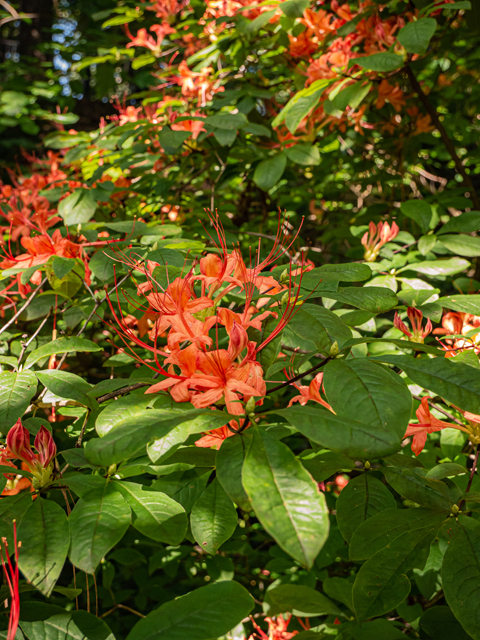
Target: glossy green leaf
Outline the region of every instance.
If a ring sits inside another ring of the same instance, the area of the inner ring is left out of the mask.
[[[401,210],[403,214],[417,223],[421,229],[423,233],[427,233],[430,227],[430,223],[432,218],[432,210],[429,204],[423,200],[407,200],[401,203]]]
[[[437,394],[460,408],[476,414],[480,414],[480,372],[465,364],[450,362],[448,358],[441,357],[433,359],[416,358],[409,356],[385,355],[371,357],[373,359],[392,364],[403,370],[414,383]]]
[[[302,16],[304,12],[309,6],[309,0],[287,0],[280,3],[279,6],[283,13],[288,17],[292,19],[297,18]]]
[[[37,380],[34,374],[29,371],[23,371],[19,372],[4,372],[0,373],[0,429],[5,436],[9,429],[14,425],[18,418],[22,417],[37,389]]]
[[[25,363],[25,367],[29,367],[31,366],[43,358],[53,355],[74,352],[91,352],[102,351],[102,347],[91,341],[83,338],[73,337],[61,337],[57,339],[33,350],[28,356]]]
[[[446,600],[456,618],[471,638],[475,640],[480,640],[480,611],[478,605],[478,595],[480,591],[480,532],[475,528],[458,527],[453,538],[450,542],[444,558],[442,573],[442,580]]]
[[[356,561],[366,560],[385,547],[402,534],[413,529],[424,528],[435,522],[439,526],[446,516],[430,509],[421,508],[403,509],[385,509],[367,520],[356,529],[350,542],[349,553],[351,560]]]
[[[192,470],[183,471],[169,474],[166,476],[157,480],[152,484],[151,489],[165,493],[181,505],[188,514],[191,511],[195,503],[202,494],[211,475],[211,470],[199,469],[190,469]]]
[[[352,459],[333,451],[325,451],[315,452],[312,450],[305,450],[298,457],[303,466],[312,476],[316,482],[323,482],[335,473],[343,470],[348,471],[355,469],[355,464]]]
[[[337,512],[337,521],[340,531],[347,542],[350,542],[354,533],[360,525],[378,513],[386,509],[390,509],[395,507],[395,500],[392,494],[384,484],[369,473],[363,473],[350,481],[340,494],[337,500],[336,510]]]
[[[439,237],[439,242],[451,252],[457,255],[465,257],[476,257],[480,256],[480,238],[462,234],[446,234]]]
[[[266,593],[265,603],[269,606],[264,608],[270,617],[289,611],[295,616],[306,617],[314,617],[326,615],[343,616],[342,611],[331,600],[321,593],[307,586],[299,584],[281,584],[269,589]]]
[[[437,480],[441,480],[448,477],[453,477],[466,474],[468,472],[466,468],[459,464],[450,462],[439,464],[432,468],[427,472],[426,477],[432,479]]]
[[[254,426],[242,473],[243,484],[256,515],[266,530],[288,554],[305,566],[310,568],[328,536],[329,522],[324,495],[319,492],[316,485],[288,447],[263,431]]]
[[[184,539],[188,524],[185,511],[180,504],[168,496],[158,491],[153,491],[139,484],[124,481],[120,482],[116,481],[113,485],[122,495],[132,511],[132,526],[145,535],[154,540],[176,546]]]
[[[308,144],[297,144],[284,150],[289,160],[297,164],[311,166],[315,166],[320,165],[321,159],[318,147]]]
[[[225,439],[216,455],[216,477],[231,500],[244,510],[250,510],[249,500],[242,483],[242,470],[246,453],[249,443],[250,435],[247,430],[247,433]]]
[[[459,623],[450,609],[446,606],[437,606],[425,610],[419,621],[420,628],[433,640],[469,640],[472,636],[467,634]]]
[[[374,617],[382,615],[390,611],[403,602],[409,594],[411,585],[406,573],[413,568],[423,568],[428,557],[430,545],[436,534],[438,527],[430,525],[424,528],[407,531],[395,539],[388,545],[373,555],[360,569],[356,577],[353,589],[353,600],[356,617],[359,622]]]
[[[360,416],[367,423],[378,428],[392,431],[401,439],[404,435],[411,417],[412,405],[412,400],[410,392],[404,380],[386,368],[380,366],[366,358],[348,360],[335,360],[328,363],[324,369],[324,377],[323,382],[327,398],[334,411],[338,416],[355,420]]]
[[[54,586],[60,575],[67,557],[70,541],[70,535],[67,517],[63,509],[53,501],[38,497],[26,512],[18,529],[18,538],[23,543],[19,555],[19,567],[25,577],[45,596],[50,596]]]
[[[21,627],[29,640],[115,640],[109,628],[104,621],[85,611],[79,610],[75,611],[55,614],[45,619],[30,621],[21,621]]]
[[[221,545],[232,536],[237,526],[238,518],[235,508],[231,499],[216,478],[206,488],[193,507],[191,514],[191,527],[193,536],[201,548],[213,555],[217,552]]]
[[[82,188],[78,188],[60,202],[58,208],[58,213],[63,219],[66,225],[74,226],[88,222],[93,216],[97,208],[97,204],[91,190]]]
[[[99,415],[95,423],[95,430],[100,437],[104,436],[113,428],[118,424],[129,419],[134,419],[136,415],[142,414],[145,410],[149,403],[153,402],[153,396],[149,394],[145,394],[145,390],[141,390],[129,395],[121,397],[112,401]]]
[[[397,297],[394,292],[386,288],[371,286],[373,287],[361,288],[354,287],[348,288],[344,288],[337,292],[322,292],[323,297],[335,300],[375,314],[385,312],[395,307],[398,303]]]
[[[56,369],[40,371],[35,373],[41,383],[51,392],[57,396],[70,400],[76,401],[82,405],[91,409],[95,409],[98,405],[94,399],[87,395],[92,386],[79,376],[66,371]]]
[[[422,477],[421,470],[411,469],[404,469],[388,468],[384,470],[385,476],[389,484],[402,496],[423,506],[439,510],[448,513],[451,511],[452,504],[447,485],[441,481]]]
[[[480,229],[480,211],[468,211],[463,213],[459,216],[451,217],[450,220],[437,231],[438,234],[457,232],[464,233],[471,233]]]
[[[324,264],[318,268],[320,272],[323,272],[336,275],[340,281],[349,282],[355,282],[367,280],[371,277],[372,273],[371,269],[368,265],[360,263],[342,263],[340,264]],[[308,277],[308,271],[306,275]]]
[[[436,302],[443,307],[455,311],[476,315],[480,314],[480,295],[465,295],[457,294],[449,296],[441,297]]]
[[[316,80],[307,88],[296,93],[278,115],[271,124],[274,129],[284,122],[291,133],[295,133],[300,123],[318,103],[326,87],[331,84],[331,80],[327,79]]]
[[[224,581],[198,588],[176,599],[165,603],[138,622],[127,636],[127,640],[186,640],[209,640],[226,634],[250,613],[254,606],[254,600],[247,590],[238,583],[233,581]]]
[[[469,262],[461,258],[451,258],[432,261],[426,261],[410,264],[398,270],[397,273],[401,273],[408,270],[413,271],[432,277],[454,275],[466,270],[470,266]]]
[[[102,559],[112,547],[120,541],[130,524],[131,518],[130,507],[120,493],[107,484],[104,488],[94,489],[78,500],[68,519],[70,528],[71,544],[69,555],[71,562],[77,567],[87,573],[93,573]]]
[[[323,590],[329,597],[342,603],[352,611],[353,611],[353,582],[345,578],[332,577],[324,580],[322,584]]]
[[[371,71],[375,71],[383,73],[393,71],[402,67],[404,63],[402,56],[387,52],[380,52],[382,53],[377,53],[367,56],[358,58],[354,58],[351,62],[357,64],[364,69]]]
[[[401,45],[405,48],[408,53],[423,54],[427,51],[430,41],[436,30],[437,24],[435,19],[431,18],[423,18],[407,23],[398,33],[397,38]]]
[[[260,162],[257,166],[254,173],[253,179],[256,185],[262,190],[267,191],[271,189],[281,178],[286,166],[287,158],[283,152]]]
[[[157,410],[146,410],[115,425],[103,438],[90,440],[87,444],[85,450],[87,459],[94,465],[107,467],[124,459],[131,457],[144,451],[147,444],[155,439],[163,437],[175,427],[180,424],[208,412],[204,410],[181,411],[177,412],[159,409]]]
[[[286,409],[272,410],[272,413],[278,414],[287,419],[289,423],[306,436],[311,441],[355,459],[365,459],[388,456],[399,450],[401,441],[395,432],[369,424],[338,416],[320,406],[313,406],[311,404],[304,407],[295,405]]]

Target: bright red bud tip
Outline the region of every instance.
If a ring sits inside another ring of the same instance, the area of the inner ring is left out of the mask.
[[[57,449],[51,434],[43,425],[38,432],[35,439],[34,444],[35,447],[38,452],[38,458],[43,468],[48,466],[55,456]]]
[[[30,445],[30,433],[22,424],[21,420],[19,418],[14,426],[8,432],[6,441],[8,449],[10,450],[15,457],[23,461],[30,467],[35,464],[36,460]]]

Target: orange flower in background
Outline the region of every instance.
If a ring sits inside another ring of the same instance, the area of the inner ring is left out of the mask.
[[[442,318],[442,327],[433,330],[433,335],[462,335],[466,338],[447,338],[444,345],[440,340],[440,343],[446,351],[446,357],[454,357],[460,352],[473,349],[476,354],[480,354],[480,316],[459,312],[446,312]],[[474,331],[478,328],[478,332]]]
[[[320,372],[314,377],[309,386],[299,385],[292,383],[292,385],[301,393],[291,399],[288,406],[292,406],[293,403],[298,402],[303,406],[309,401],[317,402],[332,412],[333,411],[330,405],[321,397],[320,392],[323,381],[323,372]]]
[[[368,262],[374,262],[378,256],[381,249],[385,244],[393,240],[399,234],[399,227],[394,221],[390,227],[389,222],[380,222],[376,226],[374,222],[369,222],[369,229],[362,237],[361,243],[365,248],[364,259]]]
[[[393,86],[384,78],[378,86],[378,97],[376,103],[376,108],[380,110],[388,101],[394,108],[398,113],[405,104],[404,94],[398,85]]]
[[[260,628],[253,618],[251,618],[252,623],[256,631],[250,636],[248,640],[290,640],[296,636],[299,632],[295,631],[290,632],[287,630],[292,617],[291,613],[286,619],[282,616],[277,616],[274,618],[266,617],[265,621],[268,625],[268,635]]]

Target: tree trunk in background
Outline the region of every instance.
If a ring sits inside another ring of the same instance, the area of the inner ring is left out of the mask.
[[[35,57],[40,63],[45,61],[52,56],[46,54],[42,49],[41,44],[51,41],[51,33],[55,16],[55,9],[53,0],[21,0],[20,5],[20,11],[23,12],[36,15],[29,24],[25,21],[21,21],[20,28],[18,52],[21,59],[27,57]]]

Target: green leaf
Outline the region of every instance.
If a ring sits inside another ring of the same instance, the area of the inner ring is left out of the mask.
[[[472,529],[458,526],[453,538],[449,543],[444,559],[442,571],[442,580],[446,600],[455,616],[469,636],[475,640],[480,640],[480,611],[478,605],[478,595],[480,591],[480,533],[476,528]]]
[[[323,581],[322,586],[325,593],[331,598],[340,602],[341,602],[353,612],[353,582],[345,578],[331,577],[333,578],[328,578]]]
[[[53,258],[52,263],[53,272],[58,279],[62,279],[75,267],[77,263],[75,259],[58,256],[55,255]]]
[[[423,470],[419,469],[405,469],[389,468],[384,470],[385,476],[388,483],[402,496],[410,500],[423,506],[439,510],[448,513],[451,511],[452,503],[447,485],[441,481],[426,478],[421,475]]]
[[[206,488],[193,507],[191,514],[191,525],[192,533],[199,546],[208,553],[215,555],[218,550],[233,534],[237,526],[238,519],[236,511],[231,499],[216,478]]]
[[[408,200],[401,203],[401,210],[404,215],[413,220],[418,224],[424,234],[426,234],[429,230],[432,217],[432,210],[429,204],[423,200]]]
[[[287,160],[286,155],[282,152],[274,156],[262,161],[256,167],[253,178],[254,181],[257,186],[264,191],[270,190],[280,179],[285,169]]]
[[[372,82],[366,82],[361,81],[351,84],[337,94],[331,101],[334,107],[343,112],[349,106],[355,111],[368,94],[372,86]]]
[[[471,4],[470,0],[460,0],[455,2],[446,4],[448,2],[442,3],[433,3],[427,7],[427,13],[430,13],[439,9],[450,11],[467,10],[471,10]]]
[[[26,371],[20,372],[4,372],[0,373],[0,428],[4,436],[20,417],[22,417],[37,389],[37,381],[35,376],[32,372]]]
[[[148,405],[152,402],[154,397],[150,394],[145,394],[142,389],[141,391],[117,399],[110,403],[99,415],[95,424],[95,429],[99,436],[103,437],[113,428],[118,424],[126,420],[133,419],[138,415],[143,414]]]
[[[356,561],[366,560],[385,547],[398,537],[407,531],[426,527],[433,522],[440,524],[445,519],[444,515],[430,509],[421,508],[401,509],[393,508],[384,510],[364,522],[356,529],[350,542],[349,553],[351,560]]]
[[[244,510],[250,510],[249,500],[242,484],[242,470],[246,453],[248,447],[249,435],[247,431],[247,433],[225,439],[216,455],[216,477],[231,500]]]
[[[326,615],[343,616],[342,611],[331,600],[321,593],[307,586],[300,584],[280,584],[269,589],[266,593],[265,602],[268,606],[264,608],[269,616],[274,616],[282,613],[289,612],[296,616],[303,617],[313,617]]]
[[[362,523],[378,513],[386,509],[391,509],[395,507],[395,500],[392,494],[385,485],[369,473],[363,473],[350,481],[340,494],[337,500],[336,506],[337,514],[337,521],[340,531],[347,542],[350,542],[354,533]]]
[[[154,55],[148,54],[142,54],[134,59],[132,62],[132,68],[136,70],[144,66],[153,64],[154,63],[156,59]]]
[[[67,556],[70,542],[69,528],[66,514],[62,508],[51,500],[45,500],[38,496],[26,513],[18,529],[18,539],[22,541],[21,551],[19,555],[19,566],[26,579],[28,580],[47,597],[51,595],[53,588],[61,573]]]
[[[332,81],[328,79],[321,79],[315,81],[307,88],[296,93],[277,116],[272,123],[272,127],[276,128],[284,122],[291,133],[294,134],[300,123],[319,102],[322,95],[326,87],[330,85]]]
[[[424,235],[419,239],[418,244],[418,249],[422,255],[425,255],[433,249],[436,244],[438,238],[434,235]]]
[[[238,583],[233,581],[223,581],[198,588],[176,599],[165,603],[138,622],[127,636],[127,640],[185,640],[207,640],[221,636],[227,633],[245,618],[254,607],[254,600],[247,590]]]
[[[363,310],[377,314],[387,312],[398,304],[397,297],[394,292],[387,288],[373,286],[364,288],[352,287],[343,288],[338,292],[322,291],[322,296],[326,298],[336,300]]]
[[[480,295],[462,295],[459,294],[455,295],[442,297],[437,300],[437,303],[443,307],[455,311],[478,315],[480,314]]]
[[[420,628],[433,640],[470,640],[472,636],[467,634],[463,629],[451,611],[447,606],[437,606],[426,609],[421,617],[419,623]]]
[[[236,131],[248,124],[248,120],[245,114],[241,113],[235,113],[221,112],[221,113],[207,117],[205,120],[205,124],[210,125],[216,128],[229,131]]]
[[[432,468],[427,472],[426,477],[432,479],[437,480],[441,480],[448,477],[453,477],[464,474],[468,473],[467,469],[463,466],[459,464],[451,462],[447,462],[445,463],[439,464]]]
[[[124,481],[120,482],[116,481],[112,484],[122,495],[132,511],[132,526],[148,537],[158,542],[163,542],[175,546],[179,545],[186,535],[188,523],[185,511],[180,504],[168,496],[157,491],[152,491],[138,484]]]
[[[372,270],[368,265],[360,263],[343,263],[341,264],[325,264],[318,268],[319,272],[323,272],[336,275],[340,281],[354,282],[367,280],[372,276]],[[306,276],[312,272],[307,272]]]
[[[394,432],[399,439],[403,437],[408,425],[412,409],[412,399],[411,394],[404,380],[386,368],[380,366],[366,358],[346,360],[335,360],[326,364],[323,380],[326,396],[334,411],[340,417],[356,420],[361,415],[363,421],[376,427]]]
[[[287,17],[292,19],[301,17],[305,11],[310,5],[310,0],[285,0],[287,1],[279,3],[279,7],[282,11]]]
[[[91,352],[102,351],[102,347],[91,341],[83,338],[73,337],[61,337],[57,339],[33,350],[28,356],[25,363],[25,367],[30,367],[38,361],[49,356],[72,352]]]
[[[436,31],[437,24],[435,19],[431,18],[421,18],[421,19],[407,23],[398,33],[397,38],[401,45],[405,48],[408,53],[422,54],[426,53],[431,39]]]
[[[155,481],[150,488],[153,490],[163,492],[172,498],[182,506],[188,514],[191,511],[195,503],[203,493],[211,473],[209,468],[205,473],[205,469],[193,469],[187,471],[172,473]]]
[[[468,211],[456,217],[451,217],[449,221],[438,230],[436,234],[450,233],[454,232],[469,233],[477,231],[480,229],[480,211]]]
[[[393,71],[402,67],[404,63],[402,56],[387,52],[382,52],[363,57],[355,58],[350,61],[350,66],[356,64],[369,71],[384,72],[388,72]]]
[[[401,441],[394,432],[374,426],[338,416],[323,407],[303,406],[294,406],[284,409],[271,411],[282,416],[293,426],[311,441],[355,459],[372,459],[387,456],[397,452],[400,447]]]
[[[130,508],[120,493],[107,484],[104,488],[94,489],[78,500],[68,519],[70,528],[71,542],[69,557],[74,565],[87,573],[93,573],[102,559],[114,545],[118,543],[122,538],[130,524],[131,518]]]
[[[267,25],[270,19],[274,16],[276,12],[276,8],[269,11],[262,13],[252,20],[248,22],[245,31],[248,35],[251,35],[262,28]]]
[[[318,147],[310,144],[301,144],[301,143],[285,149],[285,153],[291,161],[301,165],[308,165],[315,166],[320,165],[321,159]]]
[[[19,624],[29,640],[114,640],[114,636],[104,621],[85,611],[75,611],[55,614],[45,619],[30,621],[23,621]]]
[[[304,304],[291,320],[288,326],[287,334],[292,333],[305,340],[309,340],[320,351],[327,355],[329,354],[333,343],[336,341],[340,349],[350,338],[352,334],[350,329],[344,325],[340,318],[328,310],[316,305],[310,304]]]
[[[396,626],[398,622],[392,622],[384,618],[380,618],[368,622],[364,622],[361,626],[356,626],[349,629],[351,635],[354,640],[404,640],[406,635]]]
[[[60,278],[56,275],[52,265],[53,261],[49,261],[45,266],[45,272],[47,276],[49,284],[56,293],[61,294],[66,297],[71,298],[80,290],[84,283],[85,279],[85,265],[81,259],[76,259],[74,267],[64,277]]]
[[[382,356],[374,356],[370,358],[395,365],[404,371],[412,382],[435,393],[455,405],[472,413],[480,414],[480,372],[467,365],[460,363],[452,363],[446,358],[442,357],[431,359],[416,358],[408,356],[384,355]]]
[[[58,213],[63,219],[66,225],[73,226],[86,223],[91,220],[97,208],[97,204],[91,191],[83,188],[79,188],[62,200],[60,202],[58,206]]]
[[[349,471],[355,469],[355,464],[353,460],[341,454],[331,451],[326,451],[314,452],[313,449],[307,449],[301,453],[298,457],[303,466],[312,476],[316,482],[323,482],[334,474],[342,470]]]
[[[62,398],[73,400],[91,409],[95,409],[98,405],[94,399],[87,395],[91,388],[90,384],[80,377],[72,373],[61,370],[46,370],[35,373],[41,383],[50,391],[54,394]]]
[[[14,496],[2,496],[0,503],[0,538],[6,537],[11,555],[14,551],[13,528],[13,520],[17,521],[17,527],[19,527],[26,512],[32,504],[32,497],[30,492],[23,492]]]
[[[433,277],[438,276],[443,276],[454,275],[465,270],[470,266],[469,262],[461,258],[451,258],[432,261],[427,261],[409,264],[396,272],[398,274],[404,271],[415,271],[422,274]]]
[[[158,135],[158,139],[162,147],[166,153],[170,154],[174,154],[178,152],[181,148],[186,139],[191,135],[191,132],[185,131],[175,131],[168,127],[163,127]]]
[[[257,517],[263,526],[285,552],[307,567],[311,567],[328,536],[329,522],[324,495],[319,493],[316,485],[289,448],[263,431],[253,426],[251,439],[244,463],[242,475],[244,487]],[[308,511],[303,507],[308,503]]]
[[[89,267],[93,274],[98,280],[105,281],[112,280],[116,271],[118,277],[119,269],[118,257],[112,249],[102,248],[94,254],[90,260]]]
[[[446,234],[439,237],[438,241],[450,251],[455,254],[465,257],[476,257],[480,256],[480,237],[476,237],[460,234]]]
[[[107,467],[122,460],[143,452],[148,443],[169,433],[173,428],[198,416],[213,413],[208,410],[198,410],[175,412],[171,410],[146,410],[115,425],[103,438],[90,440],[85,447],[85,453],[88,461],[97,466]]]
[[[409,594],[411,586],[405,572],[415,568],[423,568],[428,557],[430,545],[435,536],[439,526],[431,525],[424,528],[407,531],[394,540],[388,545],[373,555],[359,570],[353,588],[353,598],[355,613],[358,621],[362,622],[368,618],[379,616],[389,612],[403,602]]]

